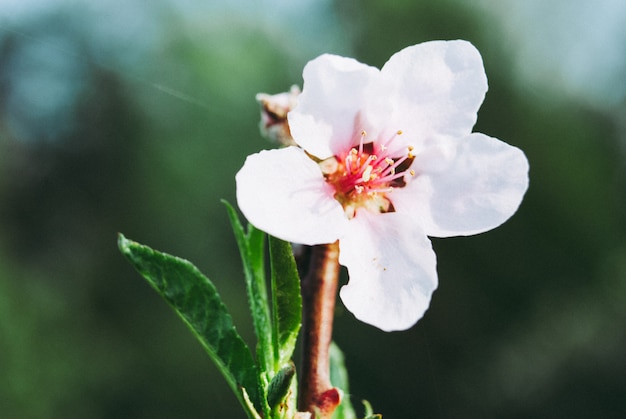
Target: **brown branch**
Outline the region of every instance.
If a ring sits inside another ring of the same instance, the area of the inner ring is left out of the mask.
[[[312,250],[308,273],[302,280],[303,311],[302,340],[302,364],[300,372],[299,410],[318,414],[320,418],[330,418],[333,412],[340,402],[340,397],[337,389],[333,388],[330,379],[330,371],[329,348],[332,338],[333,321],[339,272],[339,249],[338,242],[331,244],[314,246]]]

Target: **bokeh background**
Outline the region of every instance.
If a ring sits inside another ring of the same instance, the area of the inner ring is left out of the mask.
[[[150,0],[2,0],[0,8],[0,417],[13,418],[244,418],[222,377],[178,318],[119,254],[116,247],[117,232],[161,250],[190,259],[216,283],[242,334],[254,346],[240,263],[221,197],[235,203],[234,176],[247,155],[270,146],[259,137],[256,92],[277,93],[299,83],[305,62],[326,51],[348,56],[379,67],[398,49],[432,39],[468,39],[482,52],[490,87],[475,129],[523,148],[531,164],[531,186],[517,214],[501,228],[472,238],[434,239],[441,284],[424,319],[407,332],[385,333],[357,321],[338,303],[335,339],[346,354],[354,405],[367,398],[385,418],[617,418],[626,415],[626,3],[620,0],[443,0],[439,1],[313,0]]]

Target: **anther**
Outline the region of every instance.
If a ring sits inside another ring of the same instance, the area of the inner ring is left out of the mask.
[[[365,130],[362,130],[361,133],[361,138],[359,142],[359,146],[358,153],[363,153],[363,149],[364,141],[365,137],[367,134]]]
[[[372,166],[370,165],[368,165],[362,175],[362,178],[361,178],[363,182],[368,182],[371,178]]]

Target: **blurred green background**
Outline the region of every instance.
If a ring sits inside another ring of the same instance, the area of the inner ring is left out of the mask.
[[[277,93],[299,83],[305,62],[326,51],[348,56],[379,67],[399,48],[433,39],[468,39],[482,52],[490,87],[475,129],[523,148],[531,164],[531,186],[517,214],[501,228],[476,237],[433,240],[438,257],[439,288],[424,319],[407,332],[385,333],[359,322],[338,303],[335,340],[345,352],[351,377],[351,400],[357,407],[365,397],[386,418],[618,418],[626,414],[626,4],[621,1],[514,0],[482,1],[269,0],[177,1],[4,0],[0,9],[0,418],[243,418],[235,398],[187,329],[116,250],[116,232],[192,261],[216,283],[242,334],[253,345],[251,322],[245,303],[242,270],[221,197],[235,203],[234,176],[247,155],[269,146],[258,134],[257,92]]]

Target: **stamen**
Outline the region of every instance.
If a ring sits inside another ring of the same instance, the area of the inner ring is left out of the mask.
[[[352,164],[353,159],[356,159],[358,153],[356,149],[352,148],[349,153],[345,160],[347,172],[350,173],[353,171]]]
[[[373,168],[371,167],[373,166],[368,165],[365,170],[364,170],[361,178],[363,182],[367,182],[372,179],[372,175],[371,173]]]
[[[348,218],[354,217],[357,211],[362,208],[377,212],[391,212],[395,211],[388,195],[397,188],[404,187],[410,176],[415,176],[415,170],[409,169],[415,157],[413,153],[414,147],[409,145],[402,150],[399,143],[395,147],[390,145],[398,136],[403,134],[403,130],[398,130],[384,140],[379,136],[373,141],[368,141],[366,130],[361,130],[359,139],[353,138],[353,147],[344,155],[335,157],[335,170],[327,175],[327,181],[335,187],[335,197],[342,205]],[[359,135],[358,131],[353,134],[354,138]]]
[[[405,174],[405,172],[401,172],[397,173],[393,172],[394,173],[390,173],[385,176],[378,179],[377,180],[378,182],[385,183],[390,182],[396,179],[403,177]]]
[[[395,173],[395,169],[399,166],[406,160],[411,156],[407,155],[400,158],[388,167],[383,173],[386,174],[391,174]]]
[[[363,148],[364,140],[367,135],[366,131],[364,130],[361,131],[361,136],[359,146],[359,154],[362,154],[363,152]]]
[[[373,161],[377,159],[378,158],[374,155],[370,155],[365,161],[361,166],[361,170],[357,173],[359,174],[363,174],[362,173],[369,168],[371,173],[372,168],[370,164]]]
[[[403,132],[402,130],[398,130],[390,137],[384,141],[380,143],[381,150],[385,150],[387,149],[389,144],[398,136],[403,134]]]

